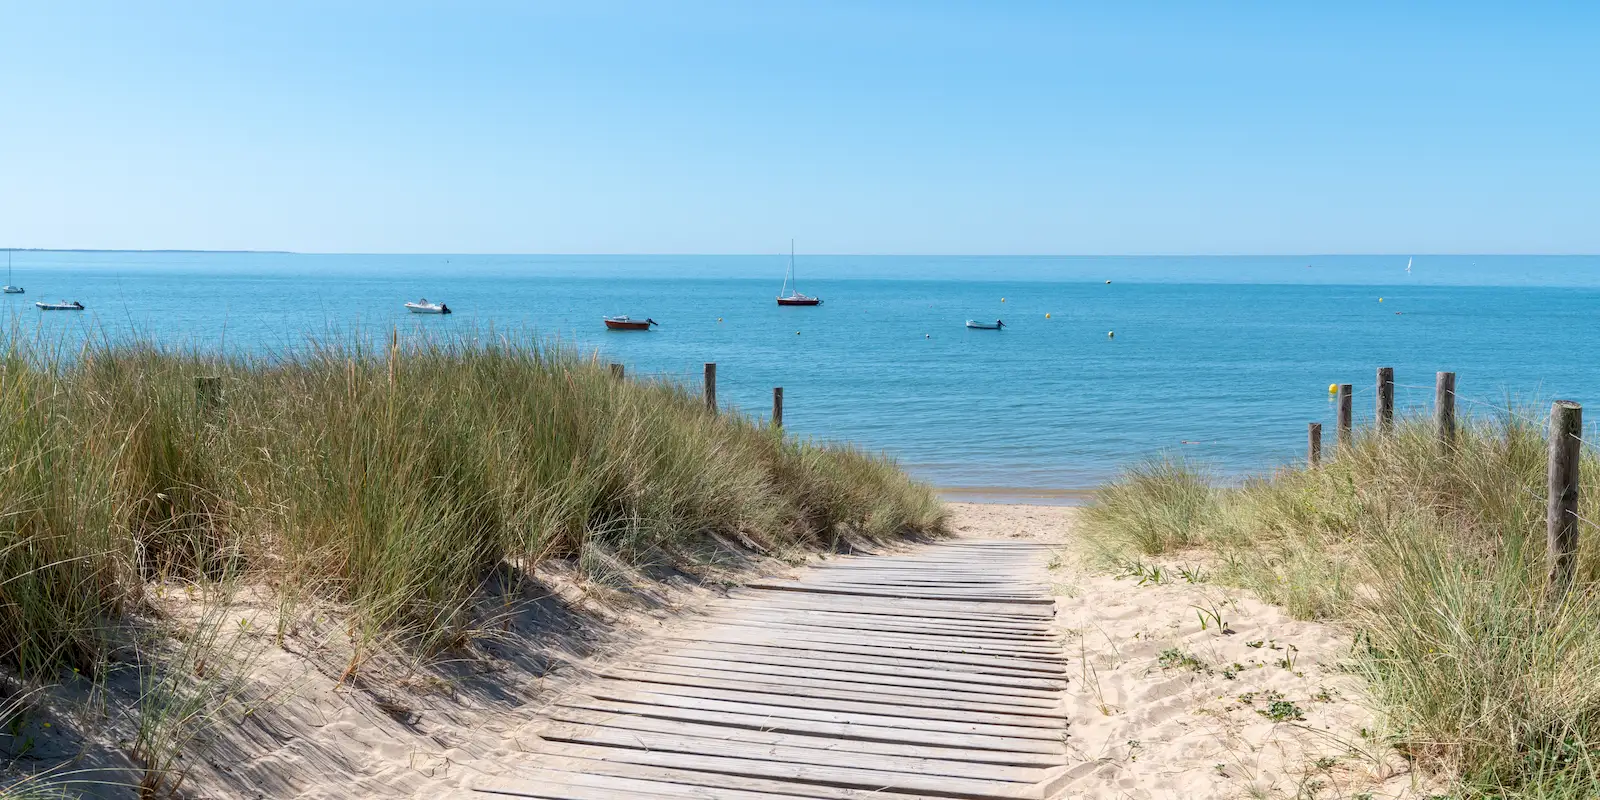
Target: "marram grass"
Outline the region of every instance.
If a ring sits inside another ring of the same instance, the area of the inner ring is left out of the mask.
[[[106,651],[108,633],[152,579],[255,579],[289,597],[327,597],[353,609],[352,630],[394,634],[425,651],[448,647],[469,628],[473,602],[489,573],[504,564],[528,565],[550,556],[576,556],[599,545],[624,554],[720,532],[778,548],[821,546],[843,529],[877,537],[938,529],[944,512],[931,488],[911,480],[893,462],[846,447],[799,442],[737,413],[708,414],[698,396],[672,384],[616,380],[605,366],[533,340],[462,338],[373,349],[354,338],[271,359],[229,359],[139,345],[100,345],[63,354],[13,332],[0,358],[0,659],[23,675],[46,679],[62,666],[91,670]],[[195,378],[219,377],[220,402],[197,398]]]
[[[1460,779],[1463,793],[1475,796],[1561,798],[1600,797],[1600,529],[1583,524],[1578,582],[1563,605],[1544,605],[1546,444],[1542,430],[1509,412],[1502,419],[1467,424],[1448,453],[1439,449],[1430,425],[1420,419],[1402,423],[1391,438],[1368,433],[1317,470],[1289,469],[1233,487],[1219,487],[1203,471],[1180,462],[1158,461],[1136,466],[1103,490],[1084,516],[1086,539],[1103,555],[1116,561],[1200,547],[1220,557],[1222,579],[1255,591],[1301,618],[1329,620],[1350,627],[1357,639],[1354,662],[1370,679],[1375,698],[1396,732],[1396,748],[1425,767]],[[1580,516],[1600,521],[1600,458],[1585,450]]]

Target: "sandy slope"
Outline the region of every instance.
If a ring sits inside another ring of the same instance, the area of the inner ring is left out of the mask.
[[[1377,725],[1364,705],[1361,683],[1338,669],[1350,648],[1350,637],[1331,626],[1297,621],[1241,591],[1186,579],[1181,568],[1200,565],[1165,564],[1160,581],[1108,575],[1081,562],[1071,532],[1075,508],[953,504],[956,531],[970,535],[1030,537],[1062,542],[1061,556],[1046,569],[1058,595],[1056,621],[1066,635],[1074,684],[1070,741],[1083,761],[1063,796],[1090,798],[1374,797],[1422,797],[1404,763],[1363,732]],[[1219,615],[1227,627],[1219,628],[1211,615]]]

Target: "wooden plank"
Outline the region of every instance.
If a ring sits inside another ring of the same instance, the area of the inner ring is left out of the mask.
[[[889,702],[909,704],[913,701],[957,704],[961,703],[993,708],[1011,713],[1054,714],[1062,707],[1061,694],[1049,698],[1013,697],[989,694],[975,694],[966,691],[883,684],[844,686],[835,678],[822,679],[789,675],[775,675],[767,671],[743,672],[711,667],[697,668],[668,664],[636,664],[630,667],[619,667],[606,670],[603,674],[648,682],[679,683],[689,679],[716,682],[710,685],[771,685],[770,681],[782,681],[781,686],[803,696],[822,690],[846,692],[867,697],[880,697]]]
[[[1060,758],[1056,755],[950,748],[857,740],[842,740],[816,736],[790,734],[631,715],[621,715],[578,709],[554,708],[549,716],[552,720],[582,725],[614,727],[673,735],[692,736],[716,740],[732,740],[750,743],[804,747],[826,752],[841,751],[922,757],[1003,765],[1048,768],[1060,765]]]
[[[752,715],[777,720],[800,720],[921,732],[939,732],[969,736],[985,736],[1008,741],[1033,740],[1059,743],[1065,735],[1065,730],[937,719],[895,716],[880,713],[835,710],[815,707],[783,706],[745,700],[733,701],[688,696],[648,690],[647,685],[606,682],[587,687],[589,696],[599,700],[719,713]]]
[[[724,608],[749,607],[819,611],[826,613],[865,614],[957,622],[968,625],[991,624],[998,627],[1048,632],[1052,614],[1043,607],[1024,615],[1000,614],[985,614],[974,608],[961,608],[965,604],[934,601],[898,601],[882,599],[875,602],[859,602],[836,598],[830,600],[820,596],[770,592],[761,595],[751,592],[736,592],[721,604]]]
[[[916,635],[943,635],[974,639],[993,640],[1022,645],[1043,645],[1055,648],[1063,638],[1045,626],[988,626],[951,620],[924,619],[843,612],[757,606],[730,606],[718,609],[719,613],[707,618],[706,624],[738,623],[758,620],[872,631],[895,632]]]
[[[936,678],[811,667],[807,665],[745,663],[671,655],[655,655],[647,663],[705,669],[717,669],[756,675],[807,678],[814,678],[838,684],[842,681],[861,686],[881,685],[952,690],[975,697],[1034,698],[1057,703],[1061,695],[1060,691],[1052,690],[983,685]]]
[[[1022,660],[1001,660],[992,656],[918,651],[907,648],[870,648],[844,644],[805,641],[797,637],[748,635],[726,630],[719,633],[709,633],[694,639],[671,639],[676,645],[670,652],[679,652],[685,649],[713,650],[766,655],[761,650],[791,653],[798,657],[822,659],[839,663],[894,665],[946,671],[1021,678],[1041,678],[1066,682],[1063,668]]]
[[[846,767],[889,773],[904,773],[1006,783],[1037,783],[1046,777],[1047,769],[1035,767],[1021,767],[908,755],[873,753],[842,749],[828,750],[769,743],[755,743],[726,737],[708,738],[676,732],[669,734],[607,726],[566,723],[549,724],[537,734],[544,740],[695,755],[712,755],[759,761]]]
[[[730,687],[688,686],[647,681],[639,682],[623,679],[613,679],[612,683],[598,685],[617,687],[617,691],[635,691],[794,708],[870,714],[918,719],[941,720],[1038,728],[1059,733],[1065,729],[1064,720],[1003,713],[991,708],[981,710],[940,708],[935,706],[898,704],[885,701],[873,702],[835,698],[806,697]],[[597,692],[594,696],[606,696]]]
[[[677,658],[692,658],[709,661],[780,666],[798,666],[838,672],[935,679],[957,683],[970,687],[985,687],[991,690],[1004,689],[1027,689],[1050,692],[1065,690],[1066,677],[1055,679],[996,675],[977,672],[965,672],[953,669],[903,665],[895,663],[877,663],[859,658],[847,662],[843,658],[815,657],[783,652],[760,652],[761,648],[742,648],[738,646],[709,643],[704,645],[678,647],[665,654]]]
[[[968,696],[950,692],[935,692],[934,696],[885,692],[881,686],[862,689],[839,688],[832,682],[815,685],[794,679],[776,683],[737,677],[737,673],[720,673],[715,676],[709,676],[629,669],[603,671],[600,676],[612,679],[673,686],[712,688],[764,693],[774,697],[825,698],[904,707],[946,709],[953,711],[984,711],[1039,718],[1059,723],[1067,717],[1065,711],[1058,707],[1031,707],[975,701]]]
[[[902,616],[942,615],[971,620],[1017,620],[1032,622],[1053,619],[1053,600],[1048,604],[1016,603],[990,603],[975,601],[858,596],[799,592],[752,587],[734,591],[729,597],[740,598],[759,598],[769,603],[787,605],[802,600],[814,605]],[[781,598],[773,597],[780,594],[789,595]]]
[[[1023,645],[935,634],[915,634],[879,630],[871,627],[843,629],[765,620],[730,621],[719,624],[719,629],[734,632],[745,632],[778,640],[825,644],[844,644],[881,650],[909,650],[925,652],[991,656],[1046,665],[1054,665],[1059,673],[1068,662],[1058,647],[1042,645]]]
[[[714,772],[747,777],[763,778],[878,791],[913,791],[966,800],[1014,800],[1021,797],[1036,800],[1042,797],[1036,785],[973,780],[941,776],[929,776],[845,767],[784,763],[706,755],[686,754],[622,748],[602,748],[567,745],[594,759],[674,768],[699,772]],[[562,743],[550,742],[546,747],[555,747]]]
[[[584,751],[584,746],[549,743],[541,748],[537,764],[528,770],[532,780],[516,781],[499,778],[482,779],[474,786],[479,791],[495,791],[513,796],[531,796],[512,792],[541,790],[539,784],[547,782],[558,786],[591,785],[616,788],[612,798],[632,798],[627,792],[635,788],[676,798],[693,798],[697,800],[786,800],[799,797],[817,800],[934,800],[931,796],[916,794],[887,794],[871,791],[778,781],[708,772],[687,771],[585,758],[569,754]]]
[[[705,633],[692,641],[749,644],[832,654],[842,653],[900,659],[922,663],[961,665],[995,670],[1002,674],[1040,674],[1054,677],[1064,675],[1065,659],[1033,659],[987,651],[969,650],[951,646],[925,645],[889,639],[882,640],[880,644],[865,645],[841,640],[837,638],[797,632],[776,631],[769,628],[744,628],[725,626],[713,632]]]
[[[1067,749],[1062,741],[985,735],[822,720],[772,716],[767,714],[727,711],[611,700],[589,697],[574,697],[561,701],[562,707],[746,728],[753,730],[903,744],[916,744],[950,748],[1048,754],[1064,757]]]

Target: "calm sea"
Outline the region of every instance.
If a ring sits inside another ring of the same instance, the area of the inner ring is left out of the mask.
[[[800,257],[800,288],[827,300],[820,308],[777,308],[785,256],[420,256],[18,251],[14,279],[28,294],[3,296],[6,311],[49,337],[74,336],[91,327],[118,337],[134,331],[170,344],[232,351],[287,352],[331,331],[531,331],[591,349],[637,373],[660,373],[698,381],[703,362],[716,361],[723,402],[765,414],[774,385],[786,389],[786,424],[796,433],[890,452],[919,475],[942,486],[1068,489],[1094,486],[1131,460],[1165,451],[1180,452],[1230,475],[1266,470],[1302,455],[1307,421],[1331,422],[1328,383],[1355,383],[1357,416],[1372,417],[1374,367],[1395,366],[1401,405],[1426,406],[1436,370],[1456,370],[1463,399],[1502,407],[1508,397],[1540,402],[1556,396],[1600,403],[1600,257],[1422,256],[1407,274],[1405,256],[1319,257]],[[652,317],[662,325],[649,334],[606,333],[600,320],[607,313]],[[456,310],[450,317],[410,316],[400,304],[424,296]],[[89,312],[40,314],[31,303],[48,299],[80,299]],[[1004,331],[966,330],[967,318],[1006,321]]]

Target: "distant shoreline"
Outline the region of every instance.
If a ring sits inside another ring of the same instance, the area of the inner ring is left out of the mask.
[[[1080,488],[1003,487],[989,486],[941,486],[936,490],[945,501],[1000,505],[1083,506],[1093,501],[1097,490]]]

